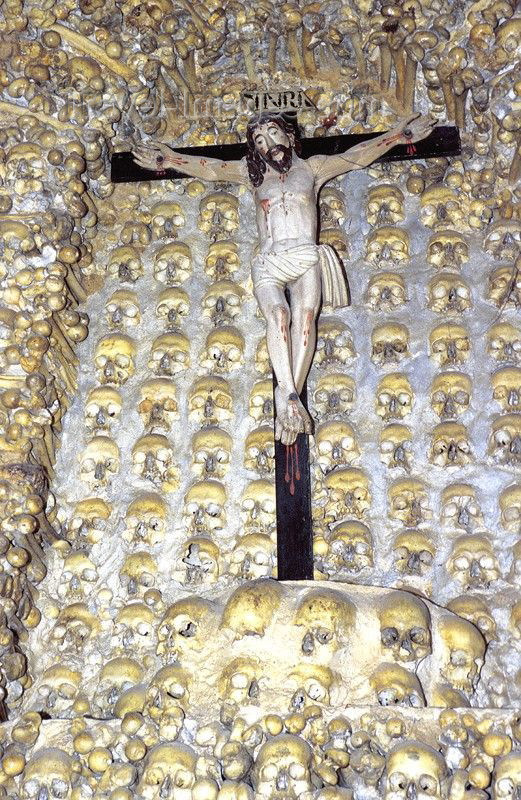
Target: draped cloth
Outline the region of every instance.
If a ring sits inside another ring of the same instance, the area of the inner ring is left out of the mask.
[[[345,275],[343,266],[335,250],[329,245],[320,245],[309,244],[297,246],[281,252],[258,253],[252,260],[252,278],[255,289],[268,285],[275,285],[281,288],[299,278],[311,268],[319,264],[321,279],[323,304],[335,308],[344,307],[350,305],[350,296],[348,283]]]

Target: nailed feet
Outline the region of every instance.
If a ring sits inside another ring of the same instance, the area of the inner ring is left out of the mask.
[[[299,433],[312,434],[312,421],[310,416],[299,399],[298,395],[294,392],[288,394],[282,391],[278,386],[275,391],[275,404],[276,408],[275,431],[275,439],[280,440],[283,444],[290,445],[294,443]]]

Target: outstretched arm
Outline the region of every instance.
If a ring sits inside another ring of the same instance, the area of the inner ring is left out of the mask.
[[[228,181],[236,183],[249,184],[249,179],[245,159],[234,161],[226,161],[209,157],[188,155],[177,152],[164,143],[153,141],[148,145],[138,145],[131,152],[136,163],[143,168],[159,172],[173,168],[187,175],[209,181]]]
[[[329,180],[352,170],[365,168],[398,144],[411,144],[428,136],[436,123],[430,117],[414,114],[389,131],[373,139],[367,140],[348,149],[345,153],[328,156],[314,156],[307,160],[316,176],[316,182],[319,187]]]

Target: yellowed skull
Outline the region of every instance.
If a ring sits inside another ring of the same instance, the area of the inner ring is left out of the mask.
[[[381,431],[380,438],[380,460],[390,469],[401,468],[409,472],[411,467],[412,434],[410,429],[406,426],[399,424],[390,424]]]
[[[466,620],[455,616],[442,617],[438,624],[438,631],[441,642],[441,658],[440,669],[442,677],[454,688],[463,692],[470,693],[475,689],[483,663],[486,646],[486,642],[477,628]]]
[[[491,327],[487,335],[488,343],[487,351],[495,360],[511,362],[517,364],[521,363],[521,334],[520,330],[507,322],[496,323]]]
[[[161,430],[169,431],[173,422],[178,419],[179,415],[175,383],[162,377],[145,382],[140,389],[141,400],[138,406],[138,410],[145,429],[152,433]]]
[[[213,192],[203,197],[200,203],[198,225],[199,229],[206,233],[213,242],[225,239],[234,234],[238,227],[239,223],[239,217],[238,198],[225,192]]]
[[[190,343],[188,338],[180,332],[170,332],[158,336],[153,342],[151,348],[151,354],[148,363],[148,367],[158,376],[173,376],[187,369],[190,365]]]
[[[424,602],[414,595],[404,592],[396,591],[390,593],[381,601],[378,616],[380,621],[381,645],[384,657],[393,656],[398,662],[407,662],[418,661],[431,653],[431,623],[429,610]]]
[[[432,383],[431,390],[431,406],[441,419],[454,419],[467,410],[469,405],[472,386],[471,381],[468,375],[458,372],[447,372],[436,375]]]
[[[273,384],[271,380],[262,380],[256,382],[251,389],[249,403],[249,414],[256,423],[272,422],[274,406],[273,397]]]
[[[417,800],[441,800],[446,797],[447,785],[446,777],[447,769],[444,759],[440,753],[428,745],[412,740],[408,740],[395,746],[387,756],[384,789],[384,800],[409,800],[413,798]]]
[[[207,337],[205,346],[199,358],[199,363],[206,369],[214,372],[223,373],[228,373],[240,368],[244,362],[244,353],[245,343],[244,338],[238,329],[230,326],[222,326],[210,332]]]
[[[420,683],[416,675],[398,664],[390,663],[383,663],[376,668],[370,678],[370,684],[375,692],[378,703],[383,706],[401,706],[419,708],[426,706],[424,694]]]
[[[240,285],[229,280],[222,280],[214,283],[207,289],[202,300],[203,316],[209,317],[214,325],[219,326],[232,323],[240,313],[242,304],[244,299],[245,291]]]
[[[393,545],[395,565],[398,571],[403,574],[413,576],[421,576],[426,574],[431,568],[436,549],[434,544],[426,533],[415,530],[408,530],[397,535]]]
[[[376,412],[383,420],[398,419],[402,419],[410,413],[412,408],[414,395],[409,381],[406,375],[401,373],[390,373],[382,378],[378,385],[376,393]]]
[[[443,422],[435,427],[432,434],[432,439],[429,461],[439,467],[460,467],[472,461],[472,455],[469,440],[468,433],[464,425],[454,422]]]
[[[179,203],[168,201],[162,201],[154,205],[151,209],[150,213],[153,238],[157,240],[176,239],[179,233],[179,229],[185,225],[185,214]]]
[[[427,251],[427,260],[431,265],[440,269],[450,269],[459,270],[462,264],[467,262],[469,258],[469,250],[468,245],[464,238],[461,234],[454,231],[447,230],[443,230],[434,234],[430,238]]]
[[[197,534],[222,530],[226,522],[225,506],[226,498],[226,489],[219,481],[206,479],[192,485],[185,494],[183,515],[185,524],[187,530]]]
[[[111,387],[107,386],[93,389],[88,394],[85,406],[85,424],[89,431],[107,431],[114,423],[118,421],[121,413],[122,405],[122,401],[120,393]]]
[[[134,374],[136,349],[134,341],[128,336],[121,334],[115,334],[101,338],[97,345],[94,359],[100,383],[119,386],[125,383]]]
[[[231,390],[228,383],[224,378],[216,376],[206,376],[197,380],[192,387],[189,394],[189,417],[200,424],[213,425],[228,421],[233,418],[233,411]]]
[[[390,272],[382,272],[372,277],[369,282],[366,296],[369,307],[375,311],[391,311],[407,302],[405,283],[402,277],[396,273]]]
[[[428,308],[437,313],[453,315],[460,314],[471,308],[471,300],[470,289],[468,285],[463,279],[456,275],[449,273],[442,273],[430,281],[428,291]]]
[[[165,502],[158,494],[146,493],[139,496],[129,504],[126,515],[126,527],[122,534],[124,539],[135,546],[146,544],[153,546],[163,541],[165,534],[167,507]]]
[[[179,471],[174,462],[173,448],[166,436],[159,434],[146,434],[136,441],[132,449],[132,471],[144,480],[152,483],[166,492],[174,491],[179,485]]]
[[[373,265],[385,269],[393,268],[391,266],[402,264],[409,260],[409,236],[406,230],[390,226],[384,226],[378,228],[370,233],[367,239],[366,260]]]
[[[342,421],[330,421],[322,424],[317,430],[315,436],[315,444],[317,453],[316,460],[324,474],[338,467],[352,464],[360,454],[354,430],[349,423]]]
[[[229,239],[211,243],[205,261],[205,271],[208,277],[213,281],[230,280],[238,269],[240,265],[240,261],[237,244]]]
[[[499,463],[511,464],[514,465],[519,464],[521,457],[521,417],[517,414],[504,414],[493,421],[489,444],[489,451]]]
[[[454,543],[451,554],[447,562],[447,569],[454,579],[458,580],[465,589],[474,588],[488,588],[491,583],[500,577],[499,565],[491,543],[484,535],[460,536]]]
[[[156,280],[170,287],[176,286],[186,281],[192,273],[192,255],[189,246],[183,242],[173,242],[162,247],[154,254],[154,276]]]
[[[473,533],[478,530],[484,528],[484,522],[483,517],[474,487],[461,483],[456,483],[445,488],[442,493],[442,507],[441,516],[443,524],[448,527],[455,528],[462,528],[469,533]]]
[[[404,478],[394,483],[388,490],[389,516],[393,519],[399,520],[408,527],[415,527],[420,523],[432,518],[432,513],[429,507],[429,503],[428,496],[425,484],[421,480],[413,478]]]
[[[341,320],[331,317],[326,317],[319,320],[317,336],[317,352],[315,358],[315,363],[320,366],[324,366],[335,363],[346,364],[356,356],[351,333],[347,326]]]
[[[189,313],[190,302],[188,294],[181,287],[172,287],[163,290],[160,294],[156,306],[156,314],[158,318],[163,324],[166,330],[171,331],[178,331],[180,326]]]
[[[230,558],[230,573],[245,580],[252,580],[265,577],[272,577],[275,563],[275,543],[268,535],[261,533],[252,533],[240,537],[235,546]]]
[[[374,226],[383,225],[393,225],[404,220],[404,197],[403,193],[397,186],[390,184],[380,184],[369,189],[366,207],[367,219],[370,225]]]
[[[138,325],[141,319],[139,305],[139,301],[136,292],[126,289],[121,289],[114,292],[105,305],[107,320],[110,327],[119,329]]]
[[[248,433],[245,443],[244,467],[249,470],[256,472],[262,476],[274,474],[275,466],[275,448],[273,434],[273,428],[270,426],[262,426]]]
[[[318,413],[323,417],[334,417],[348,414],[352,409],[355,401],[356,393],[356,387],[354,379],[344,374],[330,373],[319,377],[317,381],[315,390],[313,394],[314,403]]]
[[[468,332],[466,328],[458,324],[442,324],[432,330],[429,337],[431,349],[431,355],[436,362],[441,366],[451,366],[459,364],[467,360],[470,348],[470,341]]]
[[[111,252],[108,268],[108,272],[109,276],[116,278],[123,283],[135,283],[143,273],[143,267],[140,254],[137,248],[130,245],[124,245],[116,248]]]

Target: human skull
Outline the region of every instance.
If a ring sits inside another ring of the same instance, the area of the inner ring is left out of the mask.
[[[442,229],[447,226],[464,226],[464,211],[461,205],[460,196],[453,190],[447,186],[441,185],[434,185],[424,190],[421,196],[420,201],[421,208],[420,217],[423,224],[431,228],[438,230]]]
[[[35,143],[24,142],[12,145],[5,156],[4,177],[6,184],[11,186],[15,194],[24,195],[33,192],[41,192],[43,188],[42,177],[46,176],[46,167],[41,146]]]
[[[436,549],[429,536],[420,531],[414,530],[408,530],[397,535],[393,545],[395,565],[398,571],[406,575],[415,576],[413,575],[422,576],[431,568]]]
[[[156,560],[147,551],[138,551],[127,555],[123,564],[119,572],[119,579],[121,584],[130,598],[142,597],[145,591],[155,585],[158,568]]]
[[[271,480],[263,479],[259,479],[250,482],[245,488],[242,494],[241,505],[241,518],[243,522],[244,529],[248,532],[258,531],[259,532],[269,533],[274,529],[275,523],[275,487]]]
[[[345,232],[342,228],[336,227],[321,227],[319,237],[319,243],[331,246],[336,252],[340,259],[348,258],[349,254],[349,243]]]
[[[271,373],[272,369],[271,363],[267,347],[266,337],[264,336],[259,341],[255,351],[254,362],[256,371],[262,375],[268,375]]]
[[[83,653],[91,638],[100,632],[100,623],[95,614],[90,611],[85,603],[77,602],[62,607],[60,611],[55,625],[51,633],[51,646],[57,646],[58,651],[65,651],[69,649],[73,652]]]
[[[404,196],[402,192],[398,187],[391,184],[380,184],[369,189],[366,207],[367,219],[370,225],[374,226],[383,225],[393,225],[404,220]]]
[[[145,429],[152,433],[161,430],[169,431],[172,423],[179,418],[176,386],[172,381],[162,378],[157,378],[145,382],[140,389],[141,400],[138,406],[138,410]]]
[[[74,775],[72,758],[63,750],[53,747],[46,748],[37,750],[29,760],[24,769],[21,784],[21,796],[26,800],[41,796],[54,797],[66,797],[70,795]]]
[[[468,439],[468,434],[464,425],[454,422],[443,422],[435,427],[432,434],[432,438],[431,449],[429,458],[430,462],[438,466],[445,467],[460,467],[472,461],[472,456]]]
[[[254,581],[249,581],[238,587],[229,597],[224,608],[220,627],[232,631],[236,640],[245,636],[257,636],[262,637],[272,622],[282,600],[283,594],[283,587],[277,582],[270,579],[262,579]]]
[[[162,334],[155,339],[152,344],[150,358],[148,362],[148,366],[156,376],[173,376],[187,369],[190,365],[190,343],[188,337],[179,331]]]
[[[158,495],[150,493],[145,493],[133,500],[128,507],[126,515],[126,528],[123,532],[123,537],[126,541],[135,545],[146,544],[153,546],[163,541],[165,533],[167,513],[167,507],[165,501]]]
[[[149,244],[151,239],[150,230],[146,223],[137,219],[125,221],[120,231],[119,240],[125,245],[134,244],[141,245],[145,245]]]
[[[211,243],[205,261],[205,271],[208,277],[213,281],[226,280],[230,280],[239,268],[240,264],[240,260],[238,250],[238,246],[235,242],[228,240],[223,240]]]
[[[218,532],[224,528],[226,521],[225,507],[226,497],[226,491],[224,486],[216,480],[207,479],[194,484],[189,488],[185,495],[183,516],[187,530],[196,534]]]
[[[290,702],[288,707],[290,711],[298,713],[311,705],[321,704],[326,706],[330,705],[330,691],[334,681],[334,674],[328,667],[314,663],[304,662],[293,668],[289,674],[284,676],[284,690],[292,693]]]
[[[458,580],[465,589],[479,587],[488,588],[490,583],[500,578],[499,566],[491,543],[483,535],[460,536],[454,543],[451,554],[447,562],[447,569],[454,579]]]
[[[505,414],[494,420],[490,437],[489,452],[495,457],[498,462],[515,465],[519,464],[521,457],[521,417],[517,414]]]
[[[142,775],[137,787],[138,795],[146,800],[158,800],[172,792],[173,786],[177,800],[192,800],[193,795],[192,790],[196,782],[196,755],[192,748],[187,745],[175,742],[157,744],[147,752]]]
[[[389,469],[398,468],[402,468],[409,472],[411,468],[411,457],[412,433],[408,427],[400,424],[391,424],[384,428],[380,434],[380,459]]]
[[[511,260],[515,259],[521,248],[521,228],[518,221],[513,219],[512,220],[500,219],[491,226],[483,244],[483,249],[497,259],[506,260]]]
[[[315,358],[315,363],[320,366],[324,366],[333,363],[345,364],[356,356],[351,333],[346,325],[338,319],[330,317],[326,317],[319,320],[317,336],[317,352]]]
[[[385,657],[393,656],[398,662],[410,662],[422,659],[431,653],[431,623],[429,610],[425,603],[414,595],[400,591],[388,592],[381,602],[378,616],[380,621],[381,641],[382,652]]]
[[[271,423],[273,419],[274,404],[273,397],[273,384],[271,380],[262,380],[256,382],[251,389],[249,403],[249,413],[253,420],[257,423],[267,422]]]
[[[366,515],[371,505],[371,495],[367,476],[360,468],[346,467],[329,472],[324,478],[324,488],[326,496],[326,519],[332,522],[338,521],[350,516],[360,519]]]
[[[370,530],[363,523],[351,520],[343,522],[335,526],[328,537],[327,550],[324,555],[315,558],[319,571],[325,574],[334,575],[345,571],[352,574],[358,574],[365,568],[373,566],[373,544]]]
[[[0,222],[0,253],[3,260],[10,264],[22,254],[29,254],[35,247],[35,239],[28,226],[15,220],[4,220]],[[3,277],[6,276],[5,266],[2,270]]]
[[[271,426],[262,426],[248,433],[245,443],[244,466],[246,469],[254,471],[263,476],[274,474],[275,468],[275,448],[273,434],[273,430]]]
[[[469,533],[473,533],[477,530],[483,528],[484,524],[483,516],[481,512],[474,487],[466,484],[456,483],[445,488],[442,493],[442,508],[441,515],[443,526],[454,528],[461,527]]]
[[[65,558],[56,591],[58,596],[63,600],[72,601],[83,600],[92,590],[92,584],[96,582],[98,577],[96,566],[92,561],[83,551],[70,551]]]
[[[451,315],[460,314],[471,308],[471,300],[470,289],[468,285],[463,279],[456,275],[449,273],[442,273],[429,281],[428,296],[428,308],[437,313],[447,314]]]
[[[145,715],[151,718],[156,723],[161,739],[175,740],[181,731],[185,713],[189,700],[189,692],[188,688],[189,678],[187,671],[177,665],[172,664],[163,667],[153,676],[146,691],[146,698],[144,710]],[[192,797],[191,792],[188,797]]]
[[[124,691],[139,684],[144,676],[144,668],[135,660],[126,656],[119,656],[105,662],[98,676],[97,686],[94,694],[93,703],[98,714],[104,719],[113,716],[114,707],[119,698]]]
[[[135,283],[143,273],[143,267],[139,251],[134,247],[130,245],[124,245],[116,248],[111,252],[108,268],[108,272],[109,276],[116,278],[122,282]]]
[[[139,324],[141,317],[139,307],[139,302],[136,293],[130,290],[120,289],[113,293],[105,305],[107,320],[110,328],[121,328],[135,326]]]
[[[234,234],[238,227],[239,223],[239,215],[238,198],[230,194],[223,192],[212,192],[201,199],[199,210],[198,227],[209,236],[213,242],[225,239]]]
[[[440,671],[443,678],[454,688],[469,693],[475,689],[483,663],[486,646],[486,642],[477,628],[465,619],[451,615],[451,616],[442,617],[438,624],[438,632],[441,639],[441,656]]]
[[[495,766],[493,780],[494,800],[515,800],[516,795],[520,793],[521,781],[521,754],[518,749],[504,756],[498,760]]]
[[[96,497],[92,497],[83,500],[77,503],[72,517],[69,523],[69,529],[73,539],[77,539],[81,543],[94,544],[101,540],[108,527],[108,522],[111,512],[111,508],[103,499]]]
[[[80,672],[72,669],[63,664],[55,664],[44,671],[38,683],[37,688],[38,695],[44,709],[47,713],[56,714],[63,714],[71,711],[75,699],[80,689],[82,677]]]
[[[408,527],[414,527],[432,517],[432,513],[428,505],[429,501],[425,485],[421,480],[412,478],[405,478],[397,481],[388,489],[389,515],[391,519],[395,519],[400,521]]]
[[[232,446],[232,438],[227,432],[215,427],[207,427],[195,433],[192,439],[192,471],[199,477],[223,478],[228,471]]]
[[[80,479],[92,489],[97,489],[107,486],[119,471],[120,465],[120,457],[119,450],[115,442],[107,436],[101,435],[92,437],[79,457],[80,465]]]
[[[170,287],[162,291],[159,296],[156,306],[156,314],[158,318],[164,325],[166,330],[171,331],[178,331],[181,323],[187,316],[189,312],[190,302],[188,294],[181,287]]]
[[[161,247],[155,254],[154,259],[154,276],[156,280],[170,287],[176,286],[184,282],[190,277],[192,270],[192,256],[189,246],[183,242],[178,241]]]
[[[318,414],[322,417],[335,417],[350,413],[354,405],[356,393],[356,388],[355,381],[347,375],[334,373],[319,376],[313,395],[314,403]]]
[[[235,319],[240,313],[245,294],[244,290],[240,285],[229,280],[222,280],[214,283],[207,289],[202,300],[203,316],[209,317],[214,325],[224,325],[233,323]]]
[[[388,364],[398,363],[400,361],[409,356],[409,333],[407,328],[403,325],[389,322],[375,327],[372,332],[371,337],[372,350],[371,357],[374,363],[380,366]]]
[[[200,365],[208,370],[227,373],[239,369],[244,362],[244,353],[245,343],[244,338],[238,329],[230,326],[222,326],[210,332],[207,337],[205,346],[199,358]]]
[[[272,577],[275,563],[275,544],[268,535],[260,533],[251,533],[239,538],[231,555],[230,562],[230,574],[245,580],[253,580],[265,577]]]
[[[311,781],[311,762],[312,752],[310,747],[306,741],[297,736],[289,734],[280,734],[263,744],[257,755],[252,773],[252,780],[255,792],[255,797],[261,800],[304,800],[312,795],[313,785]]]
[[[430,800],[434,798],[441,800],[446,797],[447,783],[447,767],[441,754],[426,744],[412,740],[408,740],[395,746],[387,755],[384,800]]]
[[[478,628],[488,644],[491,640],[496,638],[496,623],[487,603],[484,599],[474,594],[465,594],[451,600],[447,604],[447,609],[469,621]]]
[[[468,358],[470,347],[470,343],[468,331],[462,325],[456,324],[441,324],[432,330],[429,337],[431,349],[431,355],[440,366],[450,366],[462,363]]]
[[[367,302],[370,308],[375,311],[392,311],[396,308],[404,304],[407,300],[405,283],[402,277],[396,273],[390,272],[382,272],[372,277],[369,282],[367,293]]]
[[[454,419],[467,410],[469,405],[472,387],[471,381],[468,375],[458,372],[446,372],[435,376],[431,386],[431,406],[441,419]]]
[[[319,204],[321,225],[325,228],[337,225],[341,227],[346,222],[346,212],[345,197],[341,191],[331,186],[325,186],[320,193],[320,200]]]
[[[521,278],[519,276],[515,265],[498,267],[490,273],[489,280],[488,298],[500,309],[507,308],[519,308],[521,305]]]
[[[492,326],[487,334],[488,344],[487,352],[497,361],[505,361],[518,364],[521,363],[521,333],[519,329],[508,323],[504,322],[500,322]]]
[[[199,536],[190,538],[182,549],[177,571],[180,576],[180,582],[190,586],[214,583],[219,578],[221,558],[219,547],[207,537]]]
[[[132,449],[132,471],[144,480],[149,481],[166,492],[173,491],[179,486],[179,471],[174,462],[173,447],[165,436],[160,434],[146,434],[136,441]]]
[[[376,668],[369,679],[372,687],[375,692],[378,703],[383,706],[402,706],[420,708],[426,705],[424,694],[420,683],[416,675],[398,664],[388,663],[383,663]]]
[[[245,657],[239,657],[230,661],[222,671],[219,678],[219,693],[222,699],[235,704],[248,704],[257,702],[259,694],[259,680],[262,674],[262,666],[257,659]]]
[[[113,632],[111,639],[111,646],[114,653],[123,655],[130,651],[140,654],[141,658],[145,653],[153,651],[155,644],[155,635],[154,614],[152,610],[142,602],[137,601],[127,603],[118,612],[114,621]]]
[[[97,431],[95,430],[107,431],[114,422],[117,422],[120,416],[122,407],[122,401],[120,393],[116,390],[107,386],[95,388],[89,392],[85,406],[85,420],[86,428],[90,431]]]
[[[168,201],[164,201],[155,204],[150,211],[153,238],[157,240],[177,239],[180,228],[184,226],[185,222],[185,214],[179,203]]]
[[[216,376],[205,376],[197,380],[192,387],[189,394],[189,417],[200,424],[213,425],[228,421],[233,418],[232,397],[229,385],[224,378]]]
[[[389,373],[382,378],[378,385],[376,393],[376,412],[383,420],[396,419],[401,419],[411,412],[413,401],[413,392],[407,376],[402,373]]]
[[[338,467],[352,464],[360,454],[354,430],[350,424],[344,421],[333,420],[322,424],[317,430],[315,436],[315,444],[317,453],[316,460],[324,474]]]
[[[409,257],[409,236],[406,230],[388,226],[384,226],[372,231],[367,238],[366,260],[375,266],[385,269],[392,268],[392,266],[408,261]]]
[[[513,484],[502,491],[499,497],[499,504],[501,512],[501,523],[504,529],[516,533],[521,533],[521,485],[517,484]]]
[[[353,634],[356,618],[356,606],[341,593],[330,589],[315,589],[307,592],[299,604],[294,617],[294,624],[303,629],[303,636],[300,650],[307,656],[313,654],[322,657],[348,645],[349,637]]]
[[[463,236],[455,231],[444,230],[434,234],[430,237],[427,252],[427,260],[431,265],[440,269],[444,269],[448,268],[456,270],[460,269],[461,265],[469,260],[469,250],[468,245]]]
[[[114,334],[103,337],[98,343],[95,353],[95,365],[98,370],[98,377],[101,384],[113,384],[117,386],[124,384],[134,374],[136,349],[134,341],[129,337],[123,334]]]
[[[515,367],[504,367],[493,374],[491,378],[493,389],[493,398],[499,405],[503,411],[512,412],[517,412],[521,411],[521,368]]]
[[[200,654],[216,634],[219,618],[217,610],[213,602],[198,596],[188,596],[172,604],[165,612],[158,628],[158,641],[157,654],[167,663],[178,661],[182,664],[187,664],[194,658],[199,658]]]

